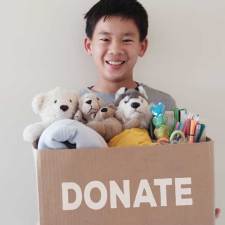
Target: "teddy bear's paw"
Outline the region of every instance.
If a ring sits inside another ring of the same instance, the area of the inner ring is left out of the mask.
[[[23,132],[23,137],[24,141],[29,142],[33,142],[34,140],[32,139],[34,139],[26,127],[25,130]]]
[[[28,142],[34,142],[38,140],[41,134],[45,128],[41,123],[34,123],[36,124],[32,124],[26,127],[23,133],[23,139]]]
[[[79,121],[79,122],[83,122],[83,116],[81,111],[79,109],[75,114],[73,119]]]
[[[32,130],[30,126],[28,126],[28,128],[27,126],[23,132],[23,137],[24,141],[32,143],[33,142],[37,140],[38,138],[36,134],[32,132]]]

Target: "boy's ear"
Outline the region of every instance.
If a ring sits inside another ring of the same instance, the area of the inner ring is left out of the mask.
[[[139,56],[142,57],[145,53],[147,49],[148,45],[148,39],[146,38],[141,42],[140,43],[140,47]]]
[[[91,41],[87,36],[84,40],[84,46],[87,53],[87,54],[91,55],[92,53],[91,45]]]

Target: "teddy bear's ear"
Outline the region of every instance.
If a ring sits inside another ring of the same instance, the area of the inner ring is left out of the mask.
[[[104,104],[104,103],[103,99],[97,96],[95,96],[97,100],[99,107],[100,109]]]
[[[124,122],[125,120],[123,112],[119,110],[118,109],[115,113],[115,116],[119,121]]]
[[[117,102],[119,97],[125,93],[128,89],[126,87],[122,87],[119,89],[118,90],[115,94],[115,102]]]
[[[77,111],[79,106],[79,96],[76,92],[72,92],[74,98],[75,104],[75,111]]]
[[[143,86],[141,85],[140,85],[136,87],[138,88],[137,89],[139,92],[140,93],[148,100],[148,97],[146,92]]]
[[[42,106],[44,102],[45,96],[45,94],[40,94],[36,95],[33,99],[32,104],[32,108],[35,114],[39,114],[41,110]]]
[[[108,105],[108,107],[114,109],[112,110],[116,110],[118,108],[113,104],[112,103]]]
[[[83,103],[84,99],[84,95],[79,95],[78,100],[78,109],[80,109],[81,111]]]

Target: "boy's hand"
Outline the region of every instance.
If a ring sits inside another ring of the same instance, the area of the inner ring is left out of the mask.
[[[221,210],[220,208],[216,208],[215,211],[215,217],[218,218],[220,216]]]

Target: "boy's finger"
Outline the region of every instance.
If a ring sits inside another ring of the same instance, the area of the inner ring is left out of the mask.
[[[220,208],[216,208],[215,211],[215,217],[218,218],[220,216],[221,210]]]

